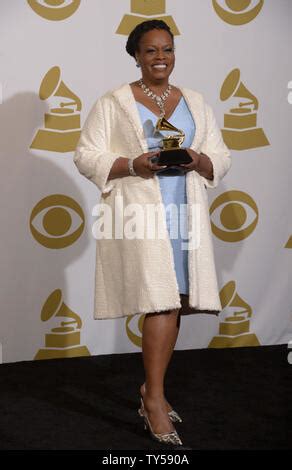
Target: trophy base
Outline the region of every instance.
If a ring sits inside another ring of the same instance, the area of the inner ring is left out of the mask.
[[[161,150],[159,155],[152,157],[151,161],[156,164],[160,166],[170,166],[183,164],[187,164],[192,162],[192,159],[188,153],[186,149],[178,148],[180,149],[177,149]]]

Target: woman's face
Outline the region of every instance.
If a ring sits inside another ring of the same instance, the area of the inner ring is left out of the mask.
[[[173,43],[172,38],[168,32],[164,30],[153,29],[142,36],[139,43],[139,49],[136,55],[136,60],[140,63],[143,79],[147,79],[155,83],[167,80],[173,69],[175,64],[174,46]]]

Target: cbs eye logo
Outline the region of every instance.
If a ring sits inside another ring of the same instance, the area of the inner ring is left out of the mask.
[[[85,223],[84,213],[78,203],[71,198],[67,196],[59,194],[54,194],[44,198],[36,204],[31,213],[30,220],[30,229],[32,234],[36,241],[47,248],[54,249],[60,249],[65,248],[73,244],[81,235],[83,231]],[[68,233],[71,228],[71,233]]]
[[[211,224],[212,232],[221,240],[227,242],[237,242],[246,239],[254,230],[258,222],[259,214],[257,205],[250,195],[244,192],[233,190],[219,195],[213,202],[210,208],[210,215],[214,215],[211,219]],[[213,218],[219,224],[220,221],[222,228],[219,227],[214,223]],[[222,205],[223,207],[220,211],[216,210]],[[220,212],[221,215],[216,214],[216,212]]]
[[[57,21],[63,20],[73,15],[78,8],[80,4],[81,0],[27,0],[30,7],[40,16],[48,20]]]
[[[126,333],[130,341],[136,346],[141,348],[142,346],[142,332],[145,315],[146,314],[141,314],[143,315],[131,315],[126,318]]]
[[[221,19],[227,23],[234,25],[242,25],[251,22],[259,13],[263,6],[264,0],[212,0],[214,10]],[[228,9],[225,9],[227,5]]]

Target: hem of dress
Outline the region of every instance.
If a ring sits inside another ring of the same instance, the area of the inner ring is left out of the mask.
[[[179,304],[167,306],[162,306],[158,308],[148,309],[139,309],[139,311],[132,313],[123,314],[112,316],[113,317],[109,316],[104,317],[100,316],[94,316],[94,319],[98,320],[101,319],[113,319],[126,317],[131,316],[144,314],[151,313],[158,313],[164,311],[172,310],[175,309],[179,309],[182,307],[180,302]]]
[[[152,310],[147,309],[138,311],[139,312],[118,315],[112,316],[94,316],[94,320],[108,320],[128,317],[131,316],[146,314],[151,313],[159,313],[165,311],[176,309],[182,310],[182,306],[176,306],[178,305],[174,306],[162,307],[158,309],[157,308]],[[199,309],[192,307],[191,306],[191,311],[185,311],[180,312],[180,315],[187,316],[187,315],[198,314],[210,314],[218,316],[221,311],[222,310],[204,309]]]

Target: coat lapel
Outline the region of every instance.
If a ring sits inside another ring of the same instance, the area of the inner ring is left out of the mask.
[[[147,141],[145,137],[142,124],[139,113],[133,93],[129,84],[125,83],[119,88],[113,92],[114,97],[119,103],[131,123],[139,142],[143,152],[148,152],[148,148]]]
[[[148,149],[147,141],[145,137],[139,113],[133,93],[129,84],[125,83],[119,88],[112,92],[118,102],[130,121],[143,151],[147,153]],[[191,147],[195,151],[199,152],[204,139],[205,129],[206,124],[203,99],[202,95],[192,90],[182,87],[180,89],[195,122],[196,130],[194,138]]]

